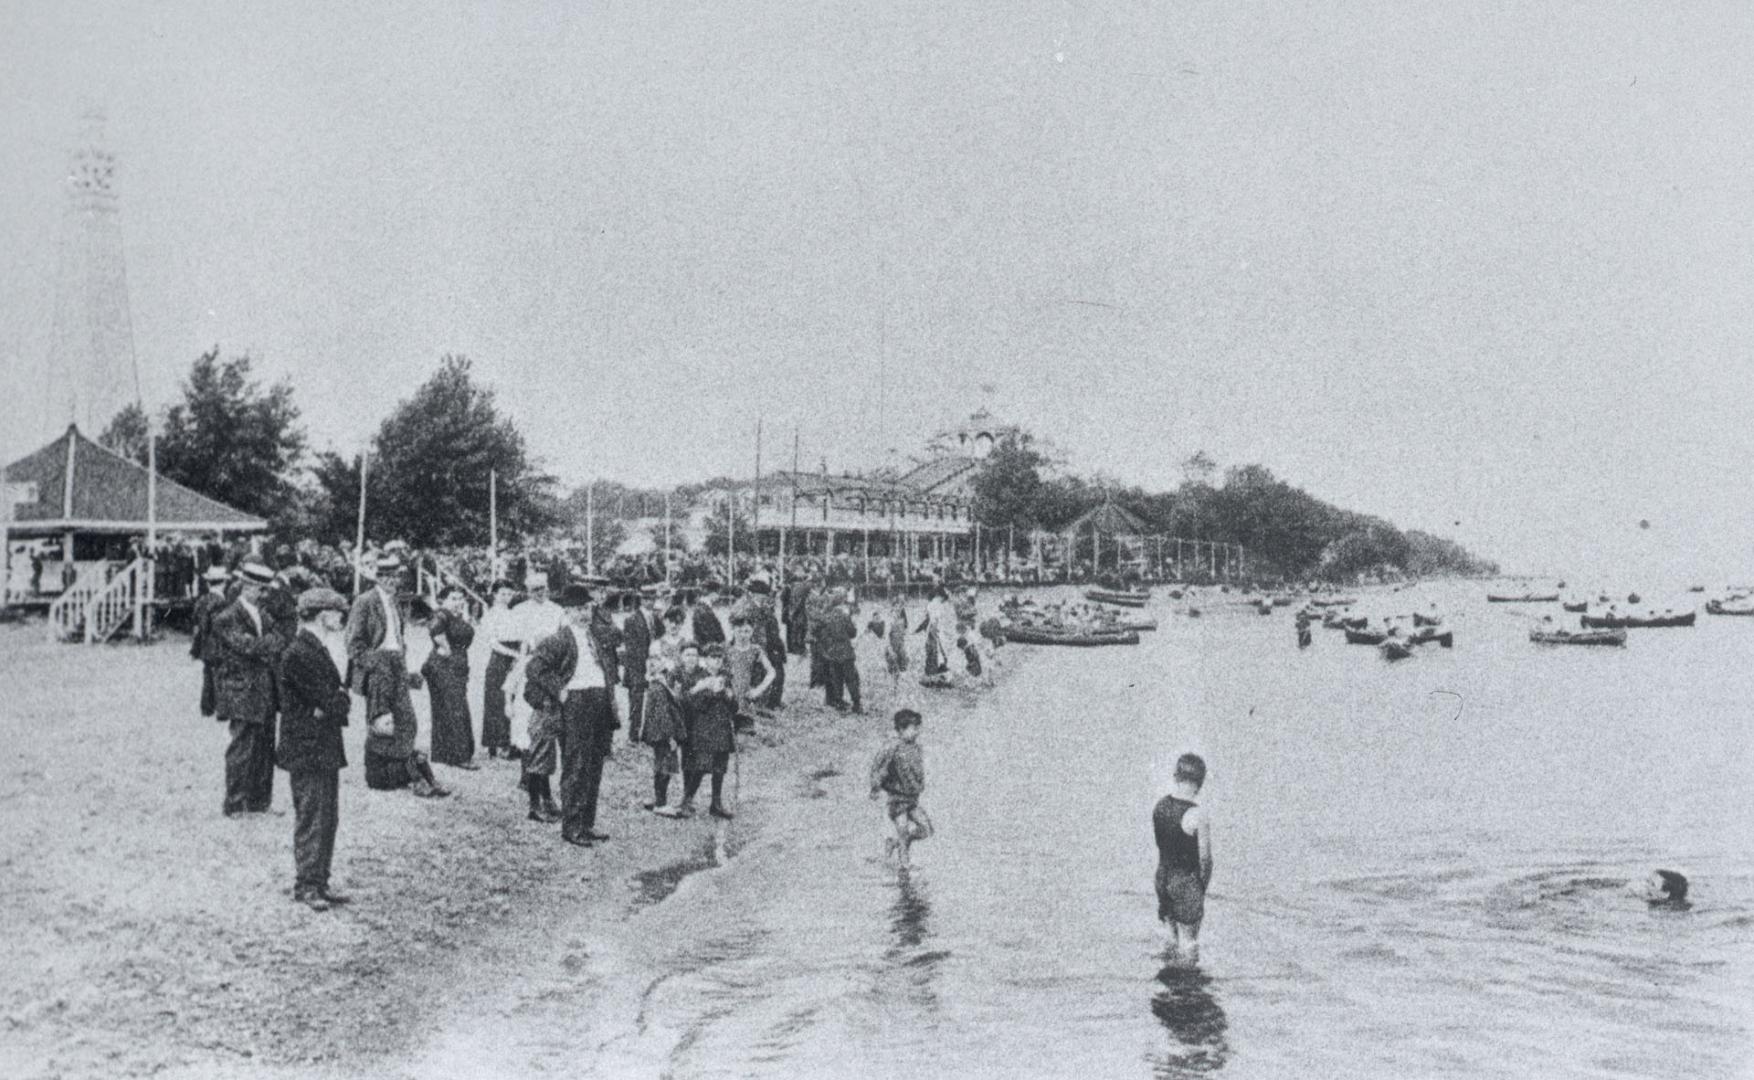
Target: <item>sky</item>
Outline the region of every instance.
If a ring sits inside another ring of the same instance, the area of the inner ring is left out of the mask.
[[[1154,488],[1172,487],[1195,449],[1228,466],[1256,462],[1333,503],[1444,534],[1517,570],[1753,581],[1754,204],[1754,6],[1744,2],[1305,0],[811,3],[102,3],[14,0],[0,9],[0,349],[9,373],[3,444],[20,453],[65,424],[34,406],[50,343],[65,164],[86,107],[102,106],[116,154],[135,345],[148,408],[168,405],[194,357],[214,345],[292,383],[314,446],[353,452],[448,353],[467,354],[547,466],[568,484],[598,477],[651,486],[752,471],[758,419],[770,467],[797,436],[806,465],[869,469],[983,405],[1055,442],[1076,469]]]

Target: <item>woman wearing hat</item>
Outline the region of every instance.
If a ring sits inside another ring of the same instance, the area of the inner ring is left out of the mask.
[[[439,595],[440,609],[427,628],[433,645],[422,668],[430,696],[432,724],[430,754],[434,762],[473,771],[479,767],[472,760],[475,748],[472,719],[467,696],[469,673],[469,651],[476,632],[469,620],[463,591],[453,584]]]
[[[191,658],[201,661],[203,666],[203,679],[200,700],[200,712],[203,717],[214,717],[216,709],[214,681],[218,658],[217,644],[212,632],[212,619],[230,603],[225,591],[231,574],[222,566],[216,565],[208,568],[202,576],[207,590],[195,602],[192,618]]]
[[[490,759],[502,755],[509,759],[513,756],[507,682],[523,653],[521,631],[518,618],[511,606],[517,590],[510,581],[502,579],[494,582],[491,591],[491,604],[478,629],[490,649],[484,681],[482,743]]]

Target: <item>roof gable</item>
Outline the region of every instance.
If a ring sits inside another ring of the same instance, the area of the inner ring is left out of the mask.
[[[64,524],[73,527],[144,527],[148,518],[149,470],[108,450],[71,427],[62,437],[5,467],[4,477],[11,490],[30,499],[15,504],[13,521],[19,525]],[[167,529],[188,528],[252,531],[265,529],[267,523],[160,476],[156,480],[156,526]],[[67,468],[71,454],[73,482],[69,491]]]

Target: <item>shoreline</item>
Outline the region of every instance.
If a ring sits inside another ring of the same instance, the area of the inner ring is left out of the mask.
[[[619,736],[604,775],[601,824],[614,838],[587,851],[563,844],[555,827],[527,822],[516,766],[479,758],[480,771],[434,768],[456,795],[443,801],[365,789],[360,766],[364,724],[349,724],[334,879],[355,903],[321,914],[291,901],[293,818],[283,775],[276,782],[276,815],[228,820],[219,814],[224,728],[194,709],[200,670],[170,637],[151,647],[55,645],[27,625],[0,628],[0,649],[18,706],[0,725],[14,752],[5,769],[8,827],[0,841],[0,902],[15,927],[34,926],[0,944],[0,965],[19,975],[0,995],[0,1040],[12,1077],[147,1075],[168,1070],[187,1075],[397,1075],[407,1055],[428,1053],[461,1018],[491,1016],[508,985],[557,960],[570,994],[593,992],[601,954],[634,917],[713,864],[714,819],[665,820],[639,808],[649,791],[650,753]],[[739,815],[723,829],[729,856],[761,840],[777,806],[820,795],[819,779],[863,769],[862,755],[886,736],[892,694],[871,653],[864,715],[838,715],[807,688],[808,662],[788,664],[788,704],[744,739]],[[919,690],[917,653],[901,693],[948,701],[972,692]]]

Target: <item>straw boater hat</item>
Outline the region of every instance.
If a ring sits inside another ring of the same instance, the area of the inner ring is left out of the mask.
[[[247,561],[240,565],[238,572],[240,578],[243,582],[260,585],[270,585],[275,579],[275,573],[262,563],[254,561]]]
[[[203,579],[210,583],[220,583],[229,580],[231,574],[224,566],[217,564],[208,568],[203,574]]]
[[[398,572],[404,568],[404,561],[395,553],[387,550],[376,559],[375,568],[379,575]]]

